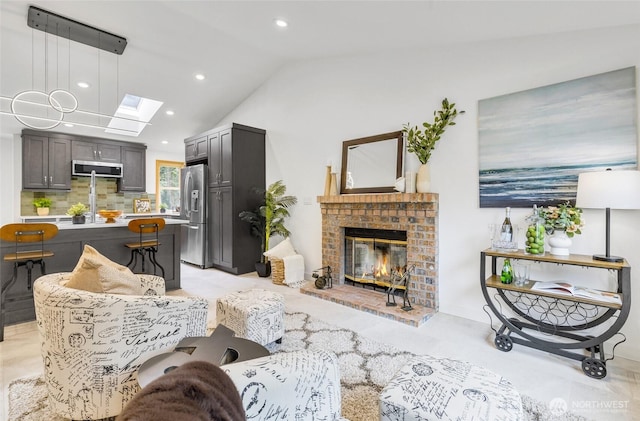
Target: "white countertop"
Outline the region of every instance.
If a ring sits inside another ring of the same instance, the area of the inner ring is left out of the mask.
[[[61,221],[54,223],[58,226],[59,230],[86,229],[101,228],[108,228],[127,227],[129,222],[131,219],[118,219],[113,223],[106,223],[103,221],[96,222],[96,223],[74,224],[69,220],[67,221]],[[187,220],[177,219],[165,219],[165,225],[177,225],[186,224],[190,222]]]
[[[156,217],[163,217],[167,218],[180,216],[180,213],[172,212],[161,213],[159,212],[154,212],[150,213],[124,213],[118,218],[124,218],[131,219],[135,218]],[[53,219],[57,221],[66,220],[71,220],[71,216],[66,214],[50,214],[45,216],[33,215],[21,215],[20,220],[24,221],[25,219],[34,220],[42,220]],[[95,218],[101,218],[98,214]]]
[[[140,218],[163,217],[167,225],[184,224],[188,223],[188,220],[178,219],[173,218],[180,215],[176,213],[157,213],[146,213],[142,214],[138,213],[124,214],[117,218],[115,223],[105,223],[105,219],[96,214],[96,223],[90,223],[88,215],[86,224],[73,224],[69,215],[25,216],[20,216],[21,222],[27,220],[33,222],[44,221],[56,224],[60,230],[73,229],[107,228],[114,227],[126,227],[130,220]]]

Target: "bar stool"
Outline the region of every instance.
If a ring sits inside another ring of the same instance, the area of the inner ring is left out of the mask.
[[[48,223],[14,223],[5,225],[0,228],[0,239],[4,242],[11,242],[15,244],[14,252],[5,254],[2,259],[6,262],[13,263],[13,273],[11,279],[4,285],[0,278],[0,341],[3,341],[4,331],[5,309],[5,293],[17,280],[19,267],[24,265],[27,269],[27,289],[31,290],[32,280],[32,270],[34,265],[39,265],[41,274],[46,275],[45,258],[55,256],[52,251],[44,249],[44,241],[49,240],[57,235],[58,231],[58,227],[54,224]]]
[[[139,241],[125,244],[125,246],[131,250],[131,258],[126,266],[132,269],[136,267],[138,255],[141,257],[141,263],[142,273],[145,273],[145,254],[147,254],[150,261],[154,268],[153,274],[156,275],[156,267],[160,268],[163,279],[166,275],[163,267],[156,261],[156,254],[160,244],[158,234],[165,226],[165,220],[162,218],[142,218],[131,220],[128,224],[128,229],[133,232],[139,234]],[[156,238],[147,239],[143,239],[143,234],[154,234]]]

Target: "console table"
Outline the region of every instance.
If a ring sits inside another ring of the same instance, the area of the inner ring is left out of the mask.
[[[606,361],[613,359],[615,347],[626,340],[620,331],[629,314],[631,300],[630,281],[630,266],[626,261],[614,263],[594,260],[591,256],[572,254],[568,256],[540,255],[525,254],[523,250],[507,252],[488,249],[480,252],[480,283],[482,292],[486,301],[485,310],[489,308],[503,325],[497,330],[493,329],[496,335],[494,342],[497,348],[505,352],[510,351],[515,343],[541,350],[582,362],[582,370],[589,377],[600,379],[606,377]],[[501,283],[498,264],[499,258],[610,270],[617,272],[617,288],[615,292],[621,296],[621,303],[607,302],[548,291],[531,290],[536,280],[531,280],[522,286]],[[611,358],[605,359],[604,343],[615,335],[620,335],[622,339],[613,346]],[[596,336],[585,331],[598,325],[600,333]],[[491,276],[486,276],[486,262],[489,257],[491,261]]]

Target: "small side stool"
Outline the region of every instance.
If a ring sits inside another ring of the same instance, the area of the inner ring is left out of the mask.
[[[441,359],[428,356],[418,356],[401,368],[379,395],[380,421],[399,421],[486,420],[517,421],[524,420],[521,396],[508,380],[490,370],[465,362],[449,359]]]
[[[233,330],[237,337],[248,339],[263,345],[275,342],[280,343],[284,333],[284,295],[260,289],[231,293],[217,299],[216,322]]]
[[[156,261],[156,254],[160,245],[158,234],[165,226],[165,220],[162,218],[141,218],[131,220],[128,224],[128,229],[133,232],[139,234],[139,242],[125,243],[125,246],[131,250],[131,256],[130,261],[125,265],[133,270],[137,264],[137,257],[141,256],[141,271],[145,274],[145,254],[148,255],[149,260],[154,269],[152,274],[156,275],[156,267],[160,268],[162,277],[165,278],[165,272],[163,267]],[[145,239],[144,234],[151,235]]]

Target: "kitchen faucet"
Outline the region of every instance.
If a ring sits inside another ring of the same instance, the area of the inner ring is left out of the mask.
[[[95,170],[91,170],[91,177],[89,193],[90,222],[95,224],[96,204],[96,196],[95,192],[96,182],[96,174]]]

